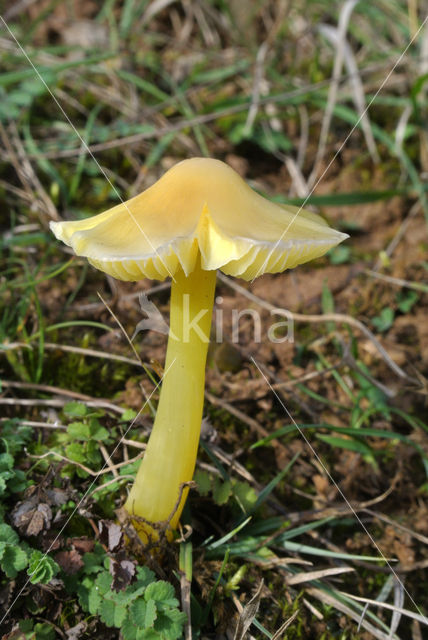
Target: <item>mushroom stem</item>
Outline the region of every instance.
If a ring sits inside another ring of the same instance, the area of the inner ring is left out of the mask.
[[[196,460],[203,409],[206,359],[209,341],[216,277],[216,271],[206,271],[201,268],[199,255],[193,272],[186,276],[182,270],[176,273],[171,288],[170,317],[170,328],[165,365],[165,375],[163,380],[157,412],[150,438],[134,483],[124,507],[131,516],[136,515],[148,522],[163,527],[167,522],[169,534],[176,527],[188,493],[188,488],[181,489],[183,484],[192,480]],[[154,528],[140,521],[133,521],[143,541],[158,538],[158,534]]]

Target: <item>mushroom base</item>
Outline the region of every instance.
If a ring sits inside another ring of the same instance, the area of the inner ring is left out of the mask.
[[[216,277],[216,271],[202,271],[199,256],[195,269],[187,278],[183,271],[177,272],[171,286],[170,327],[164,375],[156,417],[148,444],[134,483],[124,507],[131,517],[137,516],[133,523],[143,541],[157,541],[162,530],[169,537],[177,525],[188,493],[188,483],[192,480],[199,442],[204,396],[206,358],[209,341]]]

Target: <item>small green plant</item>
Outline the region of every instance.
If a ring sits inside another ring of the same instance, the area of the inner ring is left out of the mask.
[[[112,443],[112,436],[106,428],[101,425],[99,418],[104,416],[103,412],[94,410],[87,407],[83,404],[75,402],[71,402],[64,406],[64,413],[67,417],[77,419],[67,425],[67,431],[59,436],[58,439],[65,448],[65,455],[71,460],[78,463],[87,465],[92,468],[97,468],[101,463],[102,459],[99,448],[100,443],[107,444]],[[83,478],[89,476],[86,471],[76,466],[74,469],[78,476]]]
[[[182,637],[182,630],[187,616],[179,610],[179,603],[175,596],[173,585],[165,581],[156,580],[153,572],[146,567],[142,566],[137,568],[134,580],[122,590],[115,590],[116,580],[110,572],[112,562],[98,545],[94,553],[87,553],[83,558],[84,566],[79,573],[67,580],[67,586],[70,592],[77,592],[80,603],[83,609],[93,615],[98,615],[101,621],[109,627],[120,629],[124,640],[176,640]],[[128,578],[133,572],[133,564],[127,561]],[[108,570],[104,565],[110,565]]]
[[[40,640],[55,640],[55,630],[49,623],[36,623],[29,619],[19,621],[19,635],[14,635],[10,636],[10,640],[16,639],[17,640]]]
[[[7,577],[13,579],[17,576],[19,572],[27,567],[27,571],[31,584],[47,584],[59,571],[59,567],[55,561],[47,555],[37,550],[34,550],[23,541],[19,537],[12,527],[4,522],[0,524],[0,567]]]
[[[29,558],[28,574],[30,577],[30,581],[32,584],[36,584],[40,583],[45,584],[49,583],[52,579],[59,571],[59,567],[53,559],[37,550],[33,550]]]
[[[373,326],[380,332],[385,332],[390,329],[393,324],[394,320],[394,315],[395,317],[394,310],[390,307],[386,307],[381,310],[378,316],[374,317],[372,321]]]
[[[19,571],[23,570],[28,565],[28,553],[19,544],[19,535],[8,525],[3,522],[0,526],[0,567],[7,577],[12,579],[16,577]]]
[[[334,248],[330,250],[328,254],[330,261],[331,265],[338,265],[347,263],[350,259],[351,255],[351,250],[349,246],[340,246]]]
[[[241,508],[244,513],[248,511],[254,506],[257,501],[257,495],[254,489],[246,482],[239,481],[234,479],[214,477],[206,471],[198,470],[195,474],[194,479],[197,485],[199,494],[203,496],[207,496],[211,493],[214,501],[217,505],[221,506],[229,502],[230,499],[234,498]]]
[[[419,296],[417,292],[412,290],[407,290],[398,293],[396,297],[398,309],[399,309],[401,313],[405,314],[409,312],[412,308],[415,303],[419,300]]]
[[[27,487],[26,475],[22,470],[18,469],[15,460],[16,456],[29,441],[32,437],[32,431],[30,427],[19,425],[16,420],[8,420],[2,426],[2,436],[0,439],[0,496],[10,493],[15,493],[23,491]]]

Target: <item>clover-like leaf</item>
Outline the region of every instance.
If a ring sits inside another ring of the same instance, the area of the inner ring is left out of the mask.
[[[252,486],[245,482],[237,481],[233,483],[233,493],[246,512],[252,508],[256,504],[257,500],[257,494]]]
[[[90,429],[89,425],[83,422],[71,422],[67,427],[67,432],[70,437],[76,440],[86,441],[90,440],[91,436]]]
[[[0,564],[4,572],[8,578],[14,579],[18,573],[20,571],[26,567],[28,563],[27,553],[18,546],[14,546],[6,544],[2,554]]]
[[[86,416],[89,410],[84,404],[77,402],[70,402],[65,404],[63,409],[65,414],[71,417],[79,418]]]
[[[16,544],[19,542],[19,538],[18,534],[14,530],[14,529],[5,523],[0,523],[0,543],[3,542],[9,544]]]
[[[171,609],[158,615],[155,624],[155,628],[160,634],[162,640],[177,640],[182,637],[183,627],[187,619],[186,614],[175,609]]]
[[[219,477],[214,480],[213,494],[213,498],[216,504],[220,506],[227,502],[231,494],[232,488],[230,480],[222,481]]]
[[[85,463],[86,459],[84,446],[81,443],[75,442],[66,447],[65,452],[67,457],[72,460],[79,463]]]
[[[59,572],[59,565],[50,557],[37,550],[34,550],[31,555],[27,572],[30,577],[30,581],[32,584],[36,584],[40,583],[45,584],[49,583],[52,578]]]
[[[211,488],[211,478],[210,474],[205,471],[197,470],[194,476],[194,480],[197,485],[197,489],[198,493],[202,496],[207,496]]]
[[[89,423],[90,436],[92,440],[106,442],[109,440],[110,436],[109,432],[102,426],[96,418],[92,418]]]
[[[102,620],[107,626],[120,628],[127,614],[126,607],[118,604],[111,599],[103,599],[99,607],[99,614]]]
[[[157,615],[156,605],[155,601],[151,599],[146,602],[142,597],[132,602],[129,608],[132,621],[138,627],[145,629],[152,627],[156,619]]]
[[[175,594],[173,586],[169,583],[165,581],[156,581],[149,584],[145,592],[144,597],[147,603],[151,599],[157,601],[163,602],[170,599],[174,598]]]

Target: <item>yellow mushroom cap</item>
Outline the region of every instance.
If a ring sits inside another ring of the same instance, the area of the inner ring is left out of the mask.
[[[347,235],[330,228],[319,215],[287,205],[278,205],[257,194],[230,166],[218,160],[194,157],[176,164],[149,188],[137,196],[102,213],[82,221],[51,222],[51,228],[56,237],[71,247],[77,255],[84,256],[97,268],[119,279],[134,281],[147,277],[160,280],[173,275],[180,266],[187,276],[192,271],[199,251],[201,255],[201,265],[204,270],[220,269],[225,273],[249,280],[266,272],[279,272],[320,256],[345,239]]]

